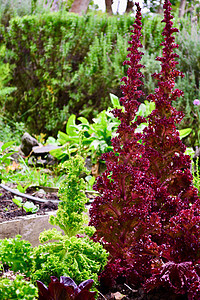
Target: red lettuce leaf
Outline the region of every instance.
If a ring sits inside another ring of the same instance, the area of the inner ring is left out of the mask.
[[[42,282],[38,281],[37,282],[37,283],[39,291],[39,300],[94,300],[95,298],[96,292],[92,292],[88,290],[92,287],[94,281],[91,279],[87,280],[83,282],[78,286],[77,285],[71,278],[63,276],[60,277],[60,282],[56,277],[52,276],[51,281],[48,287],[48,289]]]

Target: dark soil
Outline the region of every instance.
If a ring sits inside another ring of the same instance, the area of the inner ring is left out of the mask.
[[[30,215],[32,213],[26,213],[23,209],[18,207],[12,200],[15,196],[15,195],[11,193],[0,187],[0,222],[2,222],[14,219],[17,217],[22,216]],[[44,192],[38,188],[30,187],[26,190],[26,194],[43,199],[45,198],[45,199],[49,200],[45,203],[35,202],[33,203],[38,206],[39,210],[35,213],[38,215],[42,215],[46,213],[47,212],[52,211],[57,209],[57,204],[53,203],[53,201],[50,201],[51,200],[59,200],[58,195],[57,197],[57,192]],[[23,202],[30,201],[32,201],[23,197]],[[14,189],[16,187],[13,185],[9,185],[10,188]]]

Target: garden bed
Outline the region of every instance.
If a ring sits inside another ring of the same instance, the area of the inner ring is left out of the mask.
[[[15,196],[13,193],[2,188],[0,188],[0,223],[2,222],[9,221],[15,219],[19,217],[31,215],[31,213],[30,212],[26,212],[22,207],[18,207],[12,200]],[[38,211],[34,214],[39,215],[43,215],[49,212],[57,210],[57,202],[59,199],[55,190],[53,192],[49,190],[49,191],[42,189],[36,189],[36,187],[29,187],[26,191],[27,196],[31,196],[37,199],[38,198],[48,200],[44,202],[34,201],[35,203],[34,204],[38,207]],[[15,185],[11,184],[13,185],[9,185],[9,189],[10,187],[14,192],[15,190]],[[23,201],[25,204],[26,199],[24,196]]]
[[[60,230],[58,226],[54,226],[50,225],[49,220],[49,216],[56,213],[56,211],[53,211],[49,212],[44,213],[46,214],[40,215],[36,215],[38,214],[18,217],[9,221],[5,221],[1,223],[0,224],[0,239],[9,238],[13,238],[18,234],[22,236],[22,239],[29,241],[32,245],[34,247],[38,245],[39,243],[39,236],[42,231],[55,227],[59,230]]]
[[[34,204],[38,207],[38,211],[34,214],[29,212],[27,213],[22,207],[18,207],[12,200],[15,196],[13,193],[8,191],[3,188],[0,188],[0,239],[9,238],[14,238],[17,234],[21,235],[23,239],[28,240],[34,246],[39,245],[39,234],[45,229],[49,229],[55,227],[50,225],[48,221],[51,214],[56,214],[57,208],[57,204],[52,201],[58,201],[57,191],[45,191],[38,188],[38,192],[35,187],[31,187],[26,190],[27,195],[36,198],[41,198],[41,200],[45,198],[46,202],[40,202],[36,200]],[[13,184],[8,187],[14,190],[15,186]],[[23,198],[24,204],[27,198]],[[55,226],[58,230],[60,227]]]

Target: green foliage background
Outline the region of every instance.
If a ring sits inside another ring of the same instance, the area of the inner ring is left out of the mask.
[[[6,52],[1,61],[6,65],[0,64],[0,69],[8,70],[8,79],[4,78],[4,85],[0,88],[17,87],[7,96],[0,96],[0,104],[4,109],[3,115],[16,122],[25,122],[30,132],[38,134],[41,132],[56,136],[58,130],[64,131],[67,120],[72,113],[83,116],[91,120],[96,114],[110,105],[109,92],[121,97],[120,80],[126,73],[127,66],[123,66],[123,62],[126,58],[130,29],[134,19],[131,15],[112,16],[94,13],[80,16],[62,11],[42,14],[11,18],[9,27],[5,27],[2,31],[3,37],[2,41],[6,46]],[[199,135],[195,125],[200,122],[193,106],[193,100],[199,97],[200,64],[199,66],[200,56],[199,23],[192,23],[189,18],[180,19],[176,16],[173,24],[180,29],[180,33],[175,37],[180,45],[178,52],[179,56],[179,68],[186,74],[185,78],[178,81],[177,86],[185,92],[185,97],[174,104],[177,108],[183,110],[186,116],[180,128],[193,127],[193,134],[188,143],[195,145]],[[156,83],[151,77],[152,73],[159,70],[159,64],[155,59],[160,53],[160,44],[162,40],[161,32],[163,27],[162,16],[158,15],[146,15],[143,20],[143,38],[144,52],[143,63],[147,66],[144,70],[144,84],[143,89],[147,95],[154,90]]]

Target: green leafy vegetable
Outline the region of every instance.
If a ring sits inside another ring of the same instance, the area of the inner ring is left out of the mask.
[[[13,272],[15,272],[19,271],[29,276],[31,272],[32,262],[32,257],[33,249],[30,242],[23,240],[21,240],[21,236],[20,235],[16,235],[16,236],[17,237],[8,239],[6,238],[2,240],[0,240],[0,260],[2,264],[6,264],[10,267]]]
[[[86,212],[85,205],[87,198],[84,191],[86,187],[86,184],[84,180],[81,176],[83,173],[87,174],[88,170],[84,166],[85,163],[83,158],[79,155],[75,155],[74,157],[70,157],[68,161],[64,162],[61,167],[66,176],[61,185],[59,189],[60,202],[58,206],[57,216],[50,216],[50,220],[49,220],[52,225],[57,225],[70,237],[78,233],[82,226],[87,223],[87,216],[82,212]]]
[[[54,276],[59,277],[63,275],[68,276],[72,278],[79,283],[89,278],[93,279],[96,285],[98,282],[98,275],[103,269],[107,261],[108,254],[99,243],[94,242],[88,237],[83,234],[80,235],[84,237],[77,237],[73,236],[71,237],[63,236],[62,233],[54,228],[54,229],[42,232],[40,236],[40,242],[45,244],[37,246],[34,250],[33,262],[34,262],[32,277],[33,280],[39,280],[46,284],[50,283],[50,276]],[[92,226],[90,229],[94,232]],[[53,240],[56,242],[49,242]]]
[[[32,300],[36,300],[38,296],[38,290],[31,282],[27,281],[25,281],[22,275],[17,275],[15,280],[10,280],[7,278],[0,278],[0,299],[3,300],[12,300],[21,299]]]
[[[23,201],[21,197],[15,196],[16,197],[11,200],[19,207],[23,208],[27,214],[28,213],[30,212],[32,213],[36,213],[38,211],[38,207],[36,205],[35,206],[33,202],[28,201],[23,203]]]

